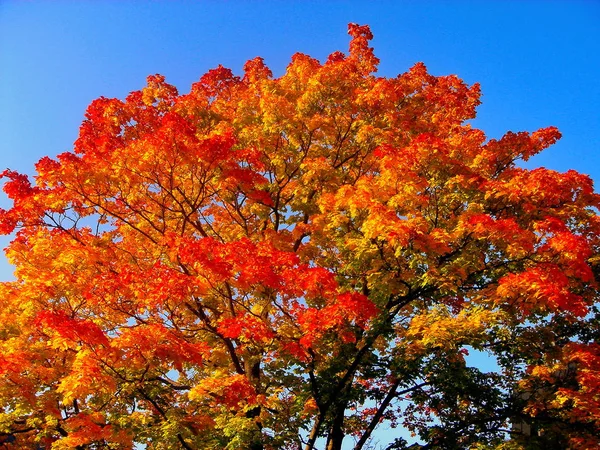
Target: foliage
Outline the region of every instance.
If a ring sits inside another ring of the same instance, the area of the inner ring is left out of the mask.
[[[324,64],[304,54],[295,54],[284,75],[275,79],[259,57],[245,64],[243,78],[222,67],[209,71],[183,96],[160,75],[148,77],[148,86],[122,100],[99,98],[89,106],[73,151],[38,161],[34,183],[26,176],[6,169],[4,189],[14,206],[0,212],[0,231],[15,236],[5,253],[16,268],[15,281],[0,284],[0,436],[6,448],[131,448],[136,442],[153,449],[212,449],[341,448],[343,438],[354,439],[355,449],[366,448],[380,422],[413,432],[426,448],[533,448],[537,445],[588,448],[600,445],[600,354],[597,312],[600,238],[599,198],[589,178],[573,171],[529,170],[517,166],[561,137],[554,127],[490,139],[469,124],[480,101],[479,85],[468,86],[455,76],[432,77],[421,63],[395,78],[377,77],[369,27],[350,24],[350,54],[333,53]],[[468,349],[483,350],[498,359],[499,371],[486,372],[468,364]],[[529,437],[510,423],[532,428]],[[407,448],[400,434],[392,448]]]

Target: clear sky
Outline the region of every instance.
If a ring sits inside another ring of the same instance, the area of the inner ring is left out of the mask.
[[[531,167],[542,166],[562,171],[572,168],[589,175],[600,184],[600,1],[507,1],[288,1],[83,1],[22,1],[0,0],[0,170],[7,167],[30,174],[37,159],[71,150],[87,105],[98,96],[123,98],[128,92],[144,87],[146,75],[161,73],[183,93],[207,70],[222,64],[239,74],[245,61],[261,55],[277,77],[282,74],[293,53],[300,51],[323,60],[334,50],[348,50],[347,23],[369,24],[375,36],[372,44],[381,61],[379,75],[394,76],[422,60],[434,75],[456,74],[469,83],[480,82],[484,96],[475,125],[492,137],[499,137],[506,131],[532,130],[551,125],[558,126],[564,139],[527,164]],[[0,279],[10,279],[11,271],[5,262],[0,262]],[[0,207],[9,206],[0,194]]]

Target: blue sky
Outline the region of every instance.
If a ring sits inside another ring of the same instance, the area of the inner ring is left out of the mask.
[[[475,124],[491,137],[499,137],[506,131],[532,130],[551,125],[558,126],[564,139],[528,163],[528,167],[543,166],[561,171],[573,168],[600,182],[600,1],[489,1],[198,1],[22,1],[0,0],[0,170],[8,167],[30,174],[37,159],[71,150],[87,105],[98,96],[123,98],[128,92],[144,87],[146,75],[161,73],[183,93],[205,72],[221,63],[239,74],[245,61],[261,55],[277,77],[282,74],[293,53],[300,51],[323,60],[330,52],[347,49],[349,39],[346,33],[348,22],[370,25],[375,37],[372,43],[381,62],[379,75],[394,76],[422,60],[434,75],[456,74],[469,83],[481,82],[483,98]],[[10,279],[11,271],[6,263],[0,260],[0,279]],[[0,208],[9,206],[0,195]]]

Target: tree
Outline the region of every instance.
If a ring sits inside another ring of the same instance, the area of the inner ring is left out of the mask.
[[[17,280],[0,284],[0,436],[4,448],[130,448],[138,442],[150,449],[340,449],[345,436],[358,449],[367,448],[378,424],[383,422],[412,431],[424,442],[413,448],[533,448],[537,445],[585,448],[600,445],[598,286],[600,243],[599,197],[588,177],[573,171],[527,170],[516,165],[554,143],[561,136],[554,127],[490,139],[469,124],[480,101],[479,85],[468,86],[455,76],[432,77],[421,63],[395,78],[377,77],[369,27],[350,24],[350,54],[334,52],[324,64],[304,54],[295,54],[284,75],[275,79],[259,57],[245,64],[243,78],[222,67],[209,71],[183,96],[160,75],[148,77],[148,86],[122,100],[99,98],[90,104],[73,151],[38,161],[34,184],[27,176],[6,169],[4,189],[14,205],[0,212],[0,232],[15,235],[6,251]],[[491,373],[468,365],[465,356],[471,348],[496,356],[500,370]],[[399,437],[389,449],[409,446]],[[527,423],[530,434],[510,424]]]

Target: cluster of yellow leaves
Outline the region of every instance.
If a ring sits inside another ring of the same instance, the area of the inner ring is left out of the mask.
[[[458,314],[454,315],[445,307],[437,307],[425,312],[414,316],[410,323],[410,327],[405,331],[405,338],[408,343],[409,352],[416,355],[423,355],[432,349],[443,350],[455,350],[466,345],[476,347],[486,340],[485,332],[493,326],[501,322],[501,314],[481,307],[469,308],[462,309]]]

